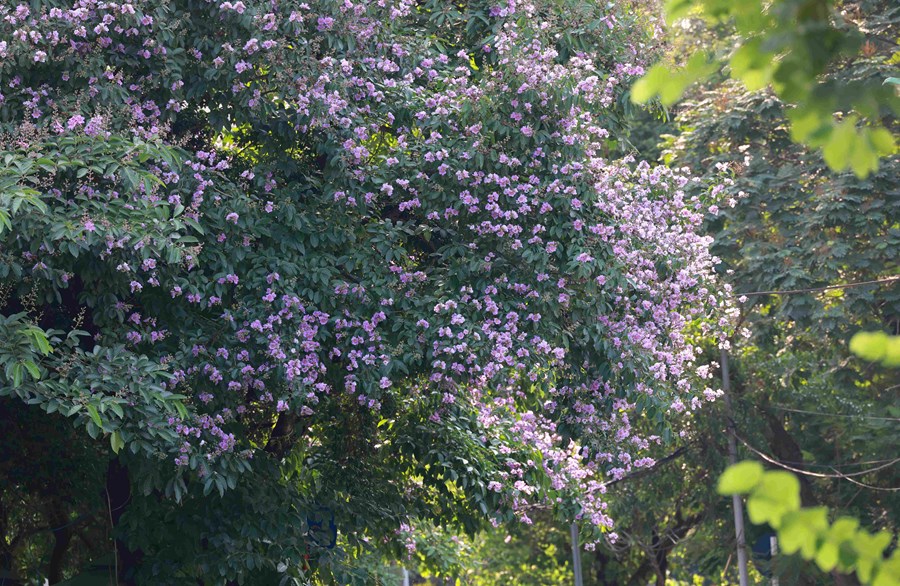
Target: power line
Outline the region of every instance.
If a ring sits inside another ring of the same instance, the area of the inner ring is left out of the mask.
[[[739,297],[743,296],[748,297],[767,295],[786,295],[801,294],[819,292],[830,290],[842,289],[870,285],[882,284],[900,280],[900,275],[893,276],[875,280],[843,284],[831,285],[814,288],[787,290],[782,290],[760,291],[740,293],[735,294]]]
[[[890,417],[883,417],[859,414],[860,415],[823,412],[798,409],[786,407],[776,404],[771,405],[780,410],[791,412],[814,415],[823,416],[862,419],[866,419],[887,421],[900,422],[900,418]]]
[[[782,411],[825,417],[846,418],[846,419],[896,422],[900,422],[900,418],[888,417],[884,417],[862,414],[851,414],[815,411],[792,408],[778,404],[768,404],[773,408]],[[744,405],[755,409],[759,406],[749,399],[744,397],[736,399]]]
[[[835,474],[816,473],[790,466],[763,452],[762,452],[751,445],[745,440],[732,431],[733,436],[739,440],[743,445],[764,460],[776,466],[802,475],[819,478],[847,480],[865,488],[879,491],[892,492],[900,491],[900,487],[880,487],[860,482],[853,479],[852,476],[861,476],[889,467],[900,461],[900,457],[879,466],[866,470],[847,474],[841,473],[835,470]]]

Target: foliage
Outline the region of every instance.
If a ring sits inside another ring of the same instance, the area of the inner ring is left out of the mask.
[[[716,76],[705,86],[690,88],[686,99],[671,111],[670,124],[648,117],[635,121],[638,151],[651,156],[659,152],[650,135],[663,133],[662,160],[673,166],[687,165],[696,173],[712,177],[727,169],[735,182],[725,187],[725,204],[707,224],[722,275],[739,292],[812,290],[790,294],[753,295],[742,301],[740,327],[729,349],[738,447],[747,457],[757,450],[769,458],[818,476],[801,475],[801,495],[805,506],[825,505],[870,527],[896,534],[900,510],[897,487],[896,463],[891,464],[900,437],[896,401],[896,373],[848,353],[848,341],[858,330],[897,332],[900,316],[900,288],[887,278],[897,274],[896,248],[900,245],[896,210],[900,208],[897,156],[882,159],[880,169],[862,180],[851,173],[832,173],[820,154],[792,140],[786,113],[792,108],[769,90],[749,92],[742,84]],[[633,577],[660,580],[663,573],[685,579],[694,572],[715,583],[737,582],[732,546],[735,532],[728,502],[715,494],[715,476],[725,467],[727,412],[715,407],[692,419],[679,443],[654,455],[660,463],[673,454],[674,459],[634,479],[610,487],[610,509],[617,522],[618,543],[600,543],[594,555],[586,558],[587,570],[602,568],[608,584],[626,583]],[[825,73],[830,84],[845,84],[857,78],[879,83],[889,69],[894,44],[879,40],[897,38],[898,15],[890,3],[862,2],[847,9],[873,40],[874,51],[862,58],[837,62]],[[695,19],[686,19],[669,29],[670,50],[676,57],[711,48],[723,51],[741,42],[727,26],[707,26]],[[783,584],[824,584],[853,578],[825,575],[797,555],[778,559],[775,568]],[[750,525],[747,529],[748,544],[764,539],[768,528]],[[708,360],[718,359],[718,349],[708,348]],[[877,284],[845,287],[860,282],[885,280]],[[762,571],[769,562],[755,559]],[[841,289],[815,290],[837,284]]]
[[[41,0],[0,9],[0,299],[0,394],[21,409],[70,418],[96,469],[106,469],[105,490],[112,524],[121,580],[148,583],[299,583],[313,576],[343,584],[367,581],[348,566],[348,551],[378,550],[400,558],[405,548],[398,529],[419,522],[474,532],[488,522],[527,521],[531,506],[583,521],[585,537],[596,541],[610,526],[604,481],[653,465],[647,450],[670,434],[686,405],[696,408],[707,398],[692,336],[716,334],[731,312],[728,289],[719,286],[700,224],[720,189],[674,169],[608,159],[627,81],[643,69],[636,50],[648,35],[627,11],[586,2],[350,2],[146,0],[65,4]],[[341,547],[320,534],[322,517],[334,520]],[[631,424],[640,416],[653,423],[640,432]]]
[[[777,531],[780,550],[787,554],[800,553],[804,558],[815,561],[822,571],[828,572],[835,568],[844,573],[856,572],[861,583],[889,586],[900,583],[900,550],[896,550],[885,560],[884,552],[894,539],[887,530],[873,534],[859,527],[859,520],[844,515],[829,524],[827,507],[801,507],[800,484],[795,475],[783,470],[764,470],[759,462],[745,461],[728,468],[719,479],[718,490],[723,495],[746,494],[748,516],[754,524],[768,524]]]
[[[567,530],[545,514],[537,513],[532,525],[519,524],[508,529],[486,533],[476,541],[473,553],[474,558],[465,579],[474,586],[499,586],[513,583],[525,586],[542,586],[568,583],[572,581],[571,546]]]
[[[786,114],[791,122],[791,135],[794,140],[821,151],[829,167],[837,172],[850,168],[862,179],[877,169],[879,158],[896,153],[895,135],[881,117],[900,115],[900,98],[889,75],[896,67],[900,54],[896,51],[873,63],[881,69],[878,75],[844,80],[830,79],[827,73],[847,60],[871,63],[878,43],[893,41],[896,37],[878,37],[859,16],[867,10],[860,5],[829,0],[781,0],[774,2],[724,2],[717,0],[668,0],[665,13],[670,24],[685,18],[699,17],[713,23],[725,22],[738,33],[735,44],[710,58],[708,46],[685,58],[685,64],[674,71],[661,63],[653,66],[632,90],[633,100],[644,103],[658,94],[665,105],[673,105],[691,83],[708,77],[727,64],[729,76],[741,82],[747,90],[754,91],[770,87],[778,98],[795,106]],[[897,10],[894,6],[885,16],[896,19]]]

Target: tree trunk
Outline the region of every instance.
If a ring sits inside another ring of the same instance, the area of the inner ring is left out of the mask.
[[[289,453],[296,439],[295,434],[295,426],[298,418],[295,414],[284,412],[279,415],[275,425],[267,442],[265,447],[265,451],[278,457],[282,458]]]
[[[72,537],[72,531],[68,517],[65,513],[58,505],[54,505],[54,509],[49,517],[50,523],[55,527],[51,530],[54,537],[54,545],[51,554],[47,572],[47,578],[50,584],[55,584],[62,581],[65,558],[66,553],[69,547]]]
[[[654,531],[651,544],[653,552],[655,573],[655,586],[665,586],[667,574],[667,554],[673,545],[664,542],[659,538],[658,534]]]
[[[118,458],[111,460],[108,467],[106,488],[111,528],[113,535],[115,551],[115,558],[114,562],[118,570],[117,580],[119,585],[128,586],[136,586],[135,575],[142,557],[142,552],[130,549],[122,538],[119,528],[119,522],[126,509],[131,497],[131,489],[128,471],[121,463]]]
[[[770,411],[766,406],[762,406],[761,412],[765,418],[769,432],[766,434],[770,448],[778,460],[796,468],[801,468],[803,460],[802,450],[793,438],[785,428],[781,420]],[[801,474],[797,474],[801,489],[801,502],[804,507],[815,506],[818,502],[812,491],[811,485],[807,477]]]

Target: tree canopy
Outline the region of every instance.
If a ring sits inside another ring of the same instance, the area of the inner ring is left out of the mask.
[[[735,580],[731,494],[747,495],[751,544],[778,535],[785,555],[757,554],[755,571],[794,584],[896,583],[898,518],[896,353],[900,319],[897,123],[900,10],[883,1],[677,2],[646,1],[532,0],[24,0],[0,6],[0,582],[34,585],[112,580],[118,584],[400,584],[400,564],[420,575],[472,584],[557,584],[569,580],[572,524],[583,547],[586,583],[606,585]],[[730,406],[719,401],[721,350],[731,357]],[[729,438],[749,462],[724,471]]]
[[[645,29],[630,13],[588,2],[349,2],[154,0],[61,3],[48,0],[0,7],[0,293],[0,393],[9,425],[23,427],[39,408],[67,446],[31,457],[47,462],[72,458],[92,467],[71,483],[88,496],[73,503],[51,498],[62,521],[82,514],[87,525],[110,516],[116,540],[116,565],[123,581],[273,584],[318,575],[343,583],[367,580],[342,561],[346,551],[377,547],[400,556],[411,548],[410,523],[448,524],[471,533],[488,522],[525,521],[539,508],[582,521],[589,542],[610,530],[605,481],[653,464],[647,448],[669,437],[681,414],[716,396],[709,369],[698,363],[694,337],[718,334],[732,312],[728,287],[718,283],[702,222],[723,189],[717,180],[703,185],[687,171],[619,158],[612,142],[628,79],[643,72]],[[69,548],[56,538],[52,568],[40,569],[18,551],[48,512],[7,515],[6,555],[24,571],[63,575]],[[29,491],[28,478],[3,493],[8,502]]]

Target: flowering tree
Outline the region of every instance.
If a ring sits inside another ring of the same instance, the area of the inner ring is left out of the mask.
[[[70,418],[93,439],[106,438],[114,455],[106,480],[121,546],[121,573],[166,579],[297,579],[318,568],[338,572],[327,529],[333,516],[342,544],[402,547],[412,522],[423,520],[474,530],[483,522],[527,521],[533,507],[551,507],[581,521],[594,540],[613,526],[603,500],[604,481],[652,463],[646,449],[660,437],[635,435],[630,424],[637,415],[657,422],[660,434],[674,415],[717,393],[705,387],[690,336],[714,331],[728,316],[727,290],[716,285],[708,239],[695,232],[719,188],[705,200],[683,195],[692,178],[676,170],[608,159],[623,81],[641,73],[641,26],[592,2],[295,1],[79,0],[74,3],[38,2],[0,7],[0,279],[1,394]]]

